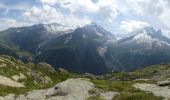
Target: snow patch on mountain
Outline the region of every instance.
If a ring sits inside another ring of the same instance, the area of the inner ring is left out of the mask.
[[[134,35],[133,39],[126,42],[134,42],[138,44],[149,44],[147,45],[152,47],[153,44],[156,44],[161,47],[162,46],[166,46],[166,45],[170,46],[170,44],[164,41],[157,39],[159,38],[154,38],[150,35],[149,34],[146,30],[142,30],[144,31],[140,33]]]
[[[147,34],[145,30],[144,32],[137,35],[132,39],[136,41],[137,41],[138,44],[143,43],[147,43],[151,44],[153,42],[152,37]]]
[[[54,34],[57,33],[61,33],[61,32],[65,33],[69,33],[74,31],[77,27],[75,26],[64,25],[55,23],[51,24],[44,24],[45,29],[49,32]]]

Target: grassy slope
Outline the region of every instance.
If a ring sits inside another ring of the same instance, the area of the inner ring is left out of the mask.
[[[41,89],[48,88],[53,86],[57,83],[65,80],[72,77],[77,77],[77,75],[69,73],[60,73],[56,71],[54,71],[49,65],[43,64],[45,65],[37,64],[39,65],[31,64],[32,63],[25,64],[20,61],[16,60],[12,57],[6,56],[0,56],[0,65],[2,65],[2,67],[0,67],[0,75],[11,78],[14,75],[19,75],[19,73],[21,73],[26,76],[26,79],[19,80],[20,84],[21,83],[25,82],[24,83],[26,87],[22,88],[14,88],[6,86],[4,86],[0,85],[0,95],[5,95],[9,93],[13,93],[18,94],[24,93],[29,91],[37,89]],[[45,76],[49,76],[52,81],[52,83],[44,84],[46,83],[41,83],[35,84],[34,80],[38,80],[42,77],[44,77]]]

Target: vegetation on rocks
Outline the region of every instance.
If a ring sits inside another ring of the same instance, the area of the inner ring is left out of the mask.
[[[42,97],[44,98],[46,94],[44,94],[46,90],[54,89],[60,89],[53,86],[63,86],[64,91],[68,89],[67,85],[62,85],[66,83],[69,84],[75,83],[77,87],[75,87],[76,89],[72,89],[73,92],[76,93],[78,92],[73,91],[79,88],[80,88],[81,84],[91,83],[92,88],[94,83],[94,88],[89,89],[86,98],[89,94],[88,100],[112,100],[110,99],[105,99],[107,98],[111,98],[114,100],[162,100],[164,96],[155,95],[154,92],[150,91],[146,91],[139,88],[134,87],[135,84],[153,84],[159,87],[160,88],[159,84],[164,84],[160,86],[164,87],[165,86],[169,86],[169,75],[169,64],[154,65],[145,69],[139,70],[132,72],[114,72],[104,75],[97,76],[92,74],[87,73],[83,74],[77,74],[71,73],[64,69],[60,68],[56,71],[51,65],[44,63],[32,64],[34,63],[23,63],[22,61],[14,59],[13,57],[3,55],[1,56],[0,57],[0,75],[11,80],[21,84],[25,86],[23,87],[13,87],[9,85],[8,86],[4,84],[0,84],[0,97],[9,96],[17,96],[15,95],[21,96],[22,93],[23,95],[28,94],[33,95],[38,93],[38,95],[43,95]],[[83,83],[79,84],[78,82],[84,82],[72,78],[84,78],[88,79]],[[73,81],[69,82],[70,78],[71,80],[73,79]],[[60,93],[61,90],[56,90]],[[8,95],[10,94],[15,94],[13,95]],[[73,82],[75,81],[77,80],[77,82]],[[22,96],[22,97],[27,98],[23,96]]]
[[[3,56],[5,55],[1,56],[0,57],[0,75],[1,75],[5,77],[9,78],[22,84],[26,86],[21,88],[5,86],[2,84],[0,84],[0,95],[5,95],[9,93],[13,93],[18,94],[25,93],[32,90],[39,89],[43,89],[51,87],[55,85],[55,84],[65,80],[72,77],[78,77],[74,74],[70,73],[63,73],[59,71],[55,71],[51,65],[44,63],[40,63],[36,65],[32,63],[28,63],[26,64],[9,56]],[[21,76],[21,75],[25,78],[20,78]]]

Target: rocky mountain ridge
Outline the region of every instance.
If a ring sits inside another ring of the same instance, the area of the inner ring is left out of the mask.
[[[16,57],[22,59],[23,61],[37,63],[41,62],[45,62],[50,64],[56,69],[61,67],[70,71],[78,73],[87,73],[85,72],[96,74],[104,74],[113,71],[132,71],[138,69],[144,68],[146,66],[150,65],[170,62],[170,52],[169,54],[170,46],[170,39],[162,35],[162,32],[151,27],[147,27],[143,29],[137,30],[135,31],[127,37],[117,40],[113,33],[108,32],[103,28],[94,23],[82,27],[78,27],[70,26],[54,23],[50,24],[43,24],[35,25],[28,27],[13,28],[0,32],[0,54],[4,54]]]

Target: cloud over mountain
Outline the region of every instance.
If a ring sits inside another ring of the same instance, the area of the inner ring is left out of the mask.
[[[78,25],[80,26],[85,25],[91,22],[95,22],[100,25],[111,31],[118,34],[130,32],[129,31],[136,28],[141,27],[141,23],[139,22],[145,22],[142,24],[146,23],[158,29],[166,30],[170,30],[170,25],[168,22],[169,20],[170,4],[169,0],[114,0],[22,0],[24,1],[16,0],[12,1],[10,0],[6,0],[4,1],[0,1],[0,19],[2,20],[7,19],[11,19],[16,21],[16,23],[13,27],[29,25],[40,23],[47,23],[56,22],[64,24]],[[1,24],[1,30],[3,30],[9,27],[11,27],[9,22],[8,21],[4,21],[5,25],[3,27]],[[131,28],[127,30],[128,29],[123,29],[121,28],[126,26],[121,24],[128,24],[126,23],[131,23]],[[136,24],[132,25],[131,21]]]

